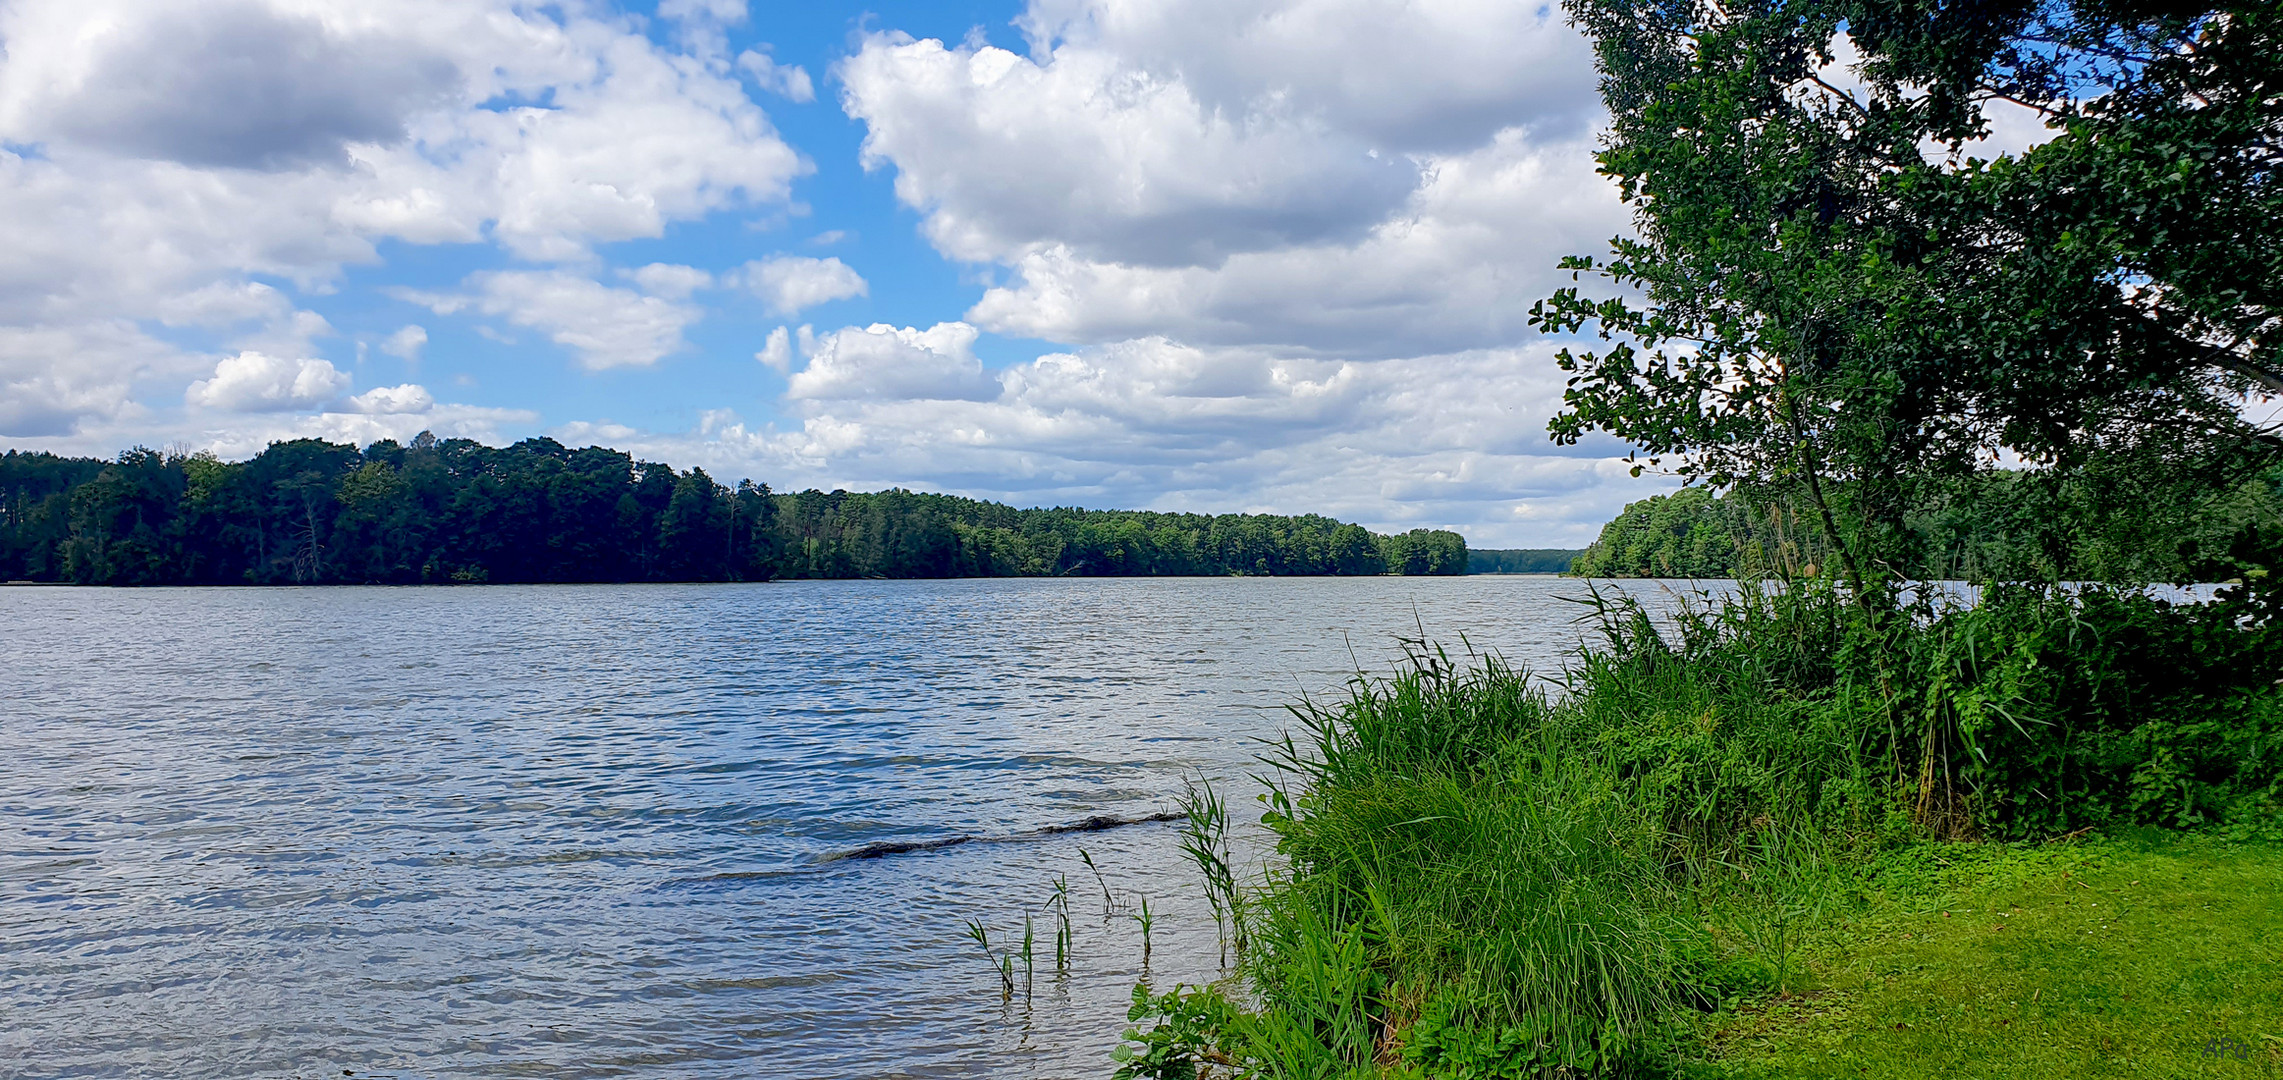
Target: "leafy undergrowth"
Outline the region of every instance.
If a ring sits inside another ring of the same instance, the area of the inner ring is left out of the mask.
[[[1706,1080],[1775,1077],[1918,1078],[2283,1077],[2283,845],[2171,835],[2012,848],[1993,844],[1916,845],[1881,858],[1866,905],[1805,935],[1803,989],[1717,1012],[1706,1023],[1711,1061],[1683,1071]]]

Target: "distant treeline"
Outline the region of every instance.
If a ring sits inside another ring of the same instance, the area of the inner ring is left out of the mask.
[[[1561,574],[1567,572],[1575,559],[1585,553],[1578,549],[1469,549],[1467,553],[1467,574]]]
[[[543,437],[500,448],[424,434],[407,445],[385,440],[364,449],[314,440],[281,442],[243,463],[139,449],[109,461],[10,451],[0,455],[0,579],[118,585],[704,581],[871,577],[1459,574],[1469,555],[1458,533],[1424,529],[1387,537],[1321,516],[1211,515],[1028,508],[906,491],[779,494],[748,480],[724,486],[696,467],[685,472],[601,447],[572,450]]]
[[[2128,476],[2057,481],[2033,472],[1992,470],[1937,490],[1906,516],[1909,532],[1901,573],[1916,579],[2154,581],[2224,580],[2235,576],[2238,549],[2259,545],[2258,536],[2283,528],[2283,473],[2274,472],[2235,486],[2196,491],[2139,492]],[[1690,488],[1630,504],[1570,566],[1571,574],[1595,577],[1726,577],[1810,572],[1829,557],[1824,534],[1794,507]]]

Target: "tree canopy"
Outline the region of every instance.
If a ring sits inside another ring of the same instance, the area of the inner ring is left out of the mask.
[[[110,462],[12,451],[0,455],[0,579],[135,585],[178,584],[711,581],[857,577],[1458,574],[1467,566],[1465,543],[1455,532],[1421,529],[1388,537],[1322,516],[1210,515],[1016,507],[910,491],[777,493],[748,480],[727,486],[698,468],[683,471],[600,447],[570,449],[543,437],[500,448],[424,434],[407,445],[385,440],[363,449],[315,440],[280,441],[245,463],[135,449]]]
[[[2192,489],[2226,489],[2274,463],[2283,439],[2245,411],[2257,395],[2283,389],[2283,191],[2276,173],[2283,118],[2283,13],[2264,3],[2196,6],[2093,0],[1959,4],[1935,0],[1770,0],[1718,5],[1687,0],[1567,0],[1573,19],[1595,39],[1612,123],[1599,161],[1637,212],[1638,238],[1617,238],[1609,258],[1571,257],[1564,266],[1619,287],[1607,298],[1564,289],[1534,308],[1534,323],[1555,334],[1589,330],[1612,343],[1599,351],[1564,350],[1559,361],[1573,376],[1551,433],[1563,443],[1604,430],[1638,447],[1637,463],[1748,492],[1798,497],[1819,519],[1860,593],[1919,558],[1906,518],[1938,488],[1998,463],[2066,473],[2105,468]],[[2025,109],[2044,122],[2046,141],[1987,161],[1972,151],[1997,108]]]

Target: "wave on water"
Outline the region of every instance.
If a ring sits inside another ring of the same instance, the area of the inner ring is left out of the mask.
[[[819,863],[881,858],[892,855],[941,849],[971,843],[1010,842],[1078,832],[1096,832],[1132,825],[1181,820],[1185,814],[1169,811],[1129,818],[1112,815],[1095,815],[1076,822],[1048,826],[1024,832],[992,837],[962,835],[922,840],[873,842],[851,850],[824,855],[815,860]]]

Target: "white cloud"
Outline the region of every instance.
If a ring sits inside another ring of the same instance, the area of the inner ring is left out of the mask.
[[[254,320],[275,321],[290,316],[294,305],[283,292],[265,283],[249,281],[217,281],[207,286],[161,299],[152,311],[159,322],[172,326],[226,327]]]
[[[644,293],[670,300],[685,300],[698,290],[710,287],[713,283],[712,277],[708,272],[687,266],[661,263],[652,263],[631,271],[621,271],[621,276],[633,281]]]
[[[1089,257],[1160,265],[1215,262],[1229,253],[1351,236],[1399,204],[1418,179],[1414,164],[1391,156],[1373,159],[1366,144],[1303,124],[1209,112],[1180,80],[1120,67],[1113,57],[1074,51],[1041,66],[1005,50],[875,34],[841,67],[846,111],[868,125],[863,154],[867,166],[895,165],[897,196],[927,213],[925,228],[934,245],[956,259],[983,261],[1005,258],[1037,243],[1066,243]]]
[[[442,314],[471,302],[477,310],[547,334],[551,340],[573,350],[588,370],[650,365],[685,346],[682,330],[702,317],[703,309],[628,290],[609,287],[586,277],[562,271],[483,272],[469,278],[473,298],[443,297],[431,307]]]
[[[814,100],[814,89],[812,81],[806,70],[797,65],[780,65],[770,56],[763,52],[749,50],[739,55],[737,67],[749,75],[762,88],[797,103],[807,103]]]
[[[749,262],[739,272],[739,280],[762,300],[771,315],[790,316],[819,304],[868,294],[868,285],[862,277],[836,257],[822,259],[796,256],[775,256],[768,259]]]
[[[1263,345],[1378,358],[1501,345],[1527,336],[1522,313],[1565,278],[1553,268],[1564,253],[1598,251],[1627,221],[1610,185],[1593,172],[1591,131],[1600,113],[1587,45],[1555,9],[1476,0],[1034,0],[1023,19],[1031,54],[875,33],[840,67],[846,111],[866,123],[865,162],[895,169],[898,198],[923,212],[925,234],[947,256],[1013,269],[966,317],[987,330],[1081,344],[1159,334],[1200,344]]]
[[[562,425],[550,431],[550,435],[569,445],[594,445],[623,446],[642,436],[639,429],[605,420],[596,422],[576,421]]]
[[[194,407],[232,412],[260,412],[313,409],[347,391],[351,378],[323,359],[277,357],[249,350],[220,360],[210,378],[191,383],[185,394],[185,401]]]
[[[38,32],[53,28],[65,12],[28,5],[17,13],[10,42],[11,77],[0,78],[0,124],[26,142],[53,142],[186,165],[270,169],[346,163],[350,145],[400,143],[411,114],[443,104],[461,81],[453,60],[383,28],[328,28],[321,19],[250,2],[221,2],[191,8],[143,7],[119,22],[81,22],[82,34],[68,44]]]
[[[861,329],[850,327],[818,338],[803,334],[803,350],[808,365],[788,378],[788,398],[814,401],[854,399],[951,400],[995,397],[999,387],[988,378],[971,350],[979,332],[967,323],[943,323],[925,330],[877,324]],[[772,347],[781,343],[782,328],[771,336]]]
[[[408,324],[391,334],[381,342],[380,348],[383,353],[416,363],[429,339],[426,330],[418,324]]]
[[[416,384],[403,384],[398,386],[376,388],[348,398],[346,403],[350,411],[366,414],[414,414],[425,413],[435,408],[436,402],[428,390]]]
[[[2057,137],[2062,132],[2046,126],[2046,116],[2037,110],[2008,101],[1993,100],[1982,104],[1987,130],[1982,138],[1963,143],[1953,155],[1948,147],[1923,147],[1929,158],[1939,160],[1949,158],[1960,160],[1971,157],[1991,160],[2003,155],[2019,155]]]
[[[1067,58],[1114,57],[1120,70],[1178,79],[1208,111],[1263,122],[1315,122],[1328,131],[1352,132],[1382,150],[1441,153],[1470,147],[1506,127],[1524,125],[1562,137],[1581,134],[1599,109],[1589,44],[1568,28],[1560,6],[1491,0],[1032,0],[1018,23],[1029,37],[1032,54],[1051,65]]]
[[[117,423],[140,418],[147,410],[132,399],[135,387],[148,382],[170,382],[177,387],[194,374],[212,370],[205,364],[151,337],[126,320],[107,320],[64,326],[0,326],[0,438],[45,440],[68,436],[84,422]],[[70,357],[70,363],[57,363],[57,357]]]
[[[804,335],[809,364],[789,381],[792,426],[753,426],[719,415],[680,435],[621,434],[615,443],[647,456],[701,463],[723,475],[759,476],[778,486],[873,488],[898,485],[1039,505],[1129,506],[1206,511],[1322,512],[1384,528],[1455,527],[1483,546],[1583,544],[1621,504],[1670,487],[1654,479],[1628,482],[1609,445],[1560,449],[1544,441],[1544,420],[1559,400],[1560,379],[1543,345],[1381,361],[1335,360],[1144,339],[1050,355],[994,373],[967,362],[972,327],[947,323],[927,330],[878,326]]]
[[[765,341],[763,349],[755,353],[755,359],[780,375],[789,374],[793,356],[791,340],[786,327],[780,326],[770,332]]]
[[[74,341],[115,340],[144,324],[223,331],[231,350],[306,357],[304,341],[332,332],[296,311],[292,293],[319,294],[341,280],[343,266],[377,261],[381,243],[495,243],[521,259],[590,261],[595,245],[664,235],[670,224],[746,207],[783,209],[793,179],[810,169],[749,97],[727,58],[661,45],[643,35],[640,22],[592,5],[535,6],[511,0],[405,0],[378,6],[311,0],[234,0],[197,6],[128,0],[29,0],[0,6],[0,228],[0,333],[22,350],[54,345],[44,357],[20,351],[0,362],[12,399],[0,409],[0,432],[100,429],[137,408],[133,394],[179,401],[197,372],[165,345],[92,374]],[[617,363],[641,349],[591,352]],[[706,18],[728,19],[732,5],[713,3]]]
[[[987,291],[967,317],[991,332],[1072,342],[1105,342],[1157,333],[1202,344],[1282,346],[1354,357],[1397,357],[1528,340],[1527,312],[1533,301],[1569,282],[1555,267],[1560,253],[1598,251],[1623,225],[1623,211],[1581,144],[1537,145],[1512,128],[1474,152],[1439,160],[1401,213],[1375,225],[1360,240],[1236,254],[1217,266],[1154,267],[1090,260],[1063,245],[1033,246],[1014,261],[1015,280]]]
[[[925,235],[985,285],[963,322],[770,331],[753,355],[786,380],[777,422],[751,425],[714,410],[692,432],[659,437],[606,421],[557,425],[655,457],[788,484],[925,487],[1028,502],[1333,513],[1381,526],[1456,525],[1479,543],[1563,543],[1655,485],[1612,486],[1611,447],[1551,448],[1542,433],[1559,381],[1520,321],[1562,253],[1598,250],[1625,215],[1589,162],[1596,105],[1589,53],[1554,8],[1461,0],[1035,0],[1022,18],[1028,54],[871,34],[840,68],[843,107],[866,125],[865,161],[894,170],[898,199],[920,212]],[[452,404],[414,383],[353,392],[347,374],[315,358],[331,328],[304,304],[396,244],[490,244],[514,263],[460,283],[382,290],[503,341],[543,333],[591,369],[651,365],[681,349],[713,286],[749,291],[782,319],[870,289],[846,262],[778,255],[717,276],[668,261],[612,272],[597,250],[724,212],[758,209],[779,226],[801,215],[788,186],[809,167],[747,94],[813,99],[810,74],[759,49],[732,57],[723,30],[747,17],[740,0],[667,0],[654,21],[586,3],[536,6],[516,0],[271,0],[161,6],[142,0],[29,0],[0,7],[0,230],[0,434],[17,444],[106,452],[141,441],[251,453],[272,437],[406,438],[424,428],[491,441],[537,429],[535,413]],[[1001,371],[976,356],[978,331],[1046,338],[1072,347]],[[412,325],[374,343],[391,356],[418,357],[429,331]],[[226,376],[215,353],[260,357],[260,372]],[[149,86],[122,86],[118,73],[148,64]],[[153,41],[196,44],[161,56]]]
[[[188,427],[166,433],[165,443],[212,451],[226,458],[246,458],[258,453],[273,441],[297,438],[315,438],[364,446],[385,438],[405,442],[425,430],[443,437],[471,439],[499,446],[537,423],[537,415],[529,411],[433,402],[417,410],[399,412],[329,411],[306,415],[272,414],[233,418],[228,427]],[[418,404],[417,397],[404,403]],[[375,404],[390,403],[377,398]]]
[[[233,337],[234,347],[240,351],[256,351],[279,355],[312,355],[319,351],[315,343],[318,339],[336,336],[336,331],[324,317],[312,311],[294,309],[240,332]]]

